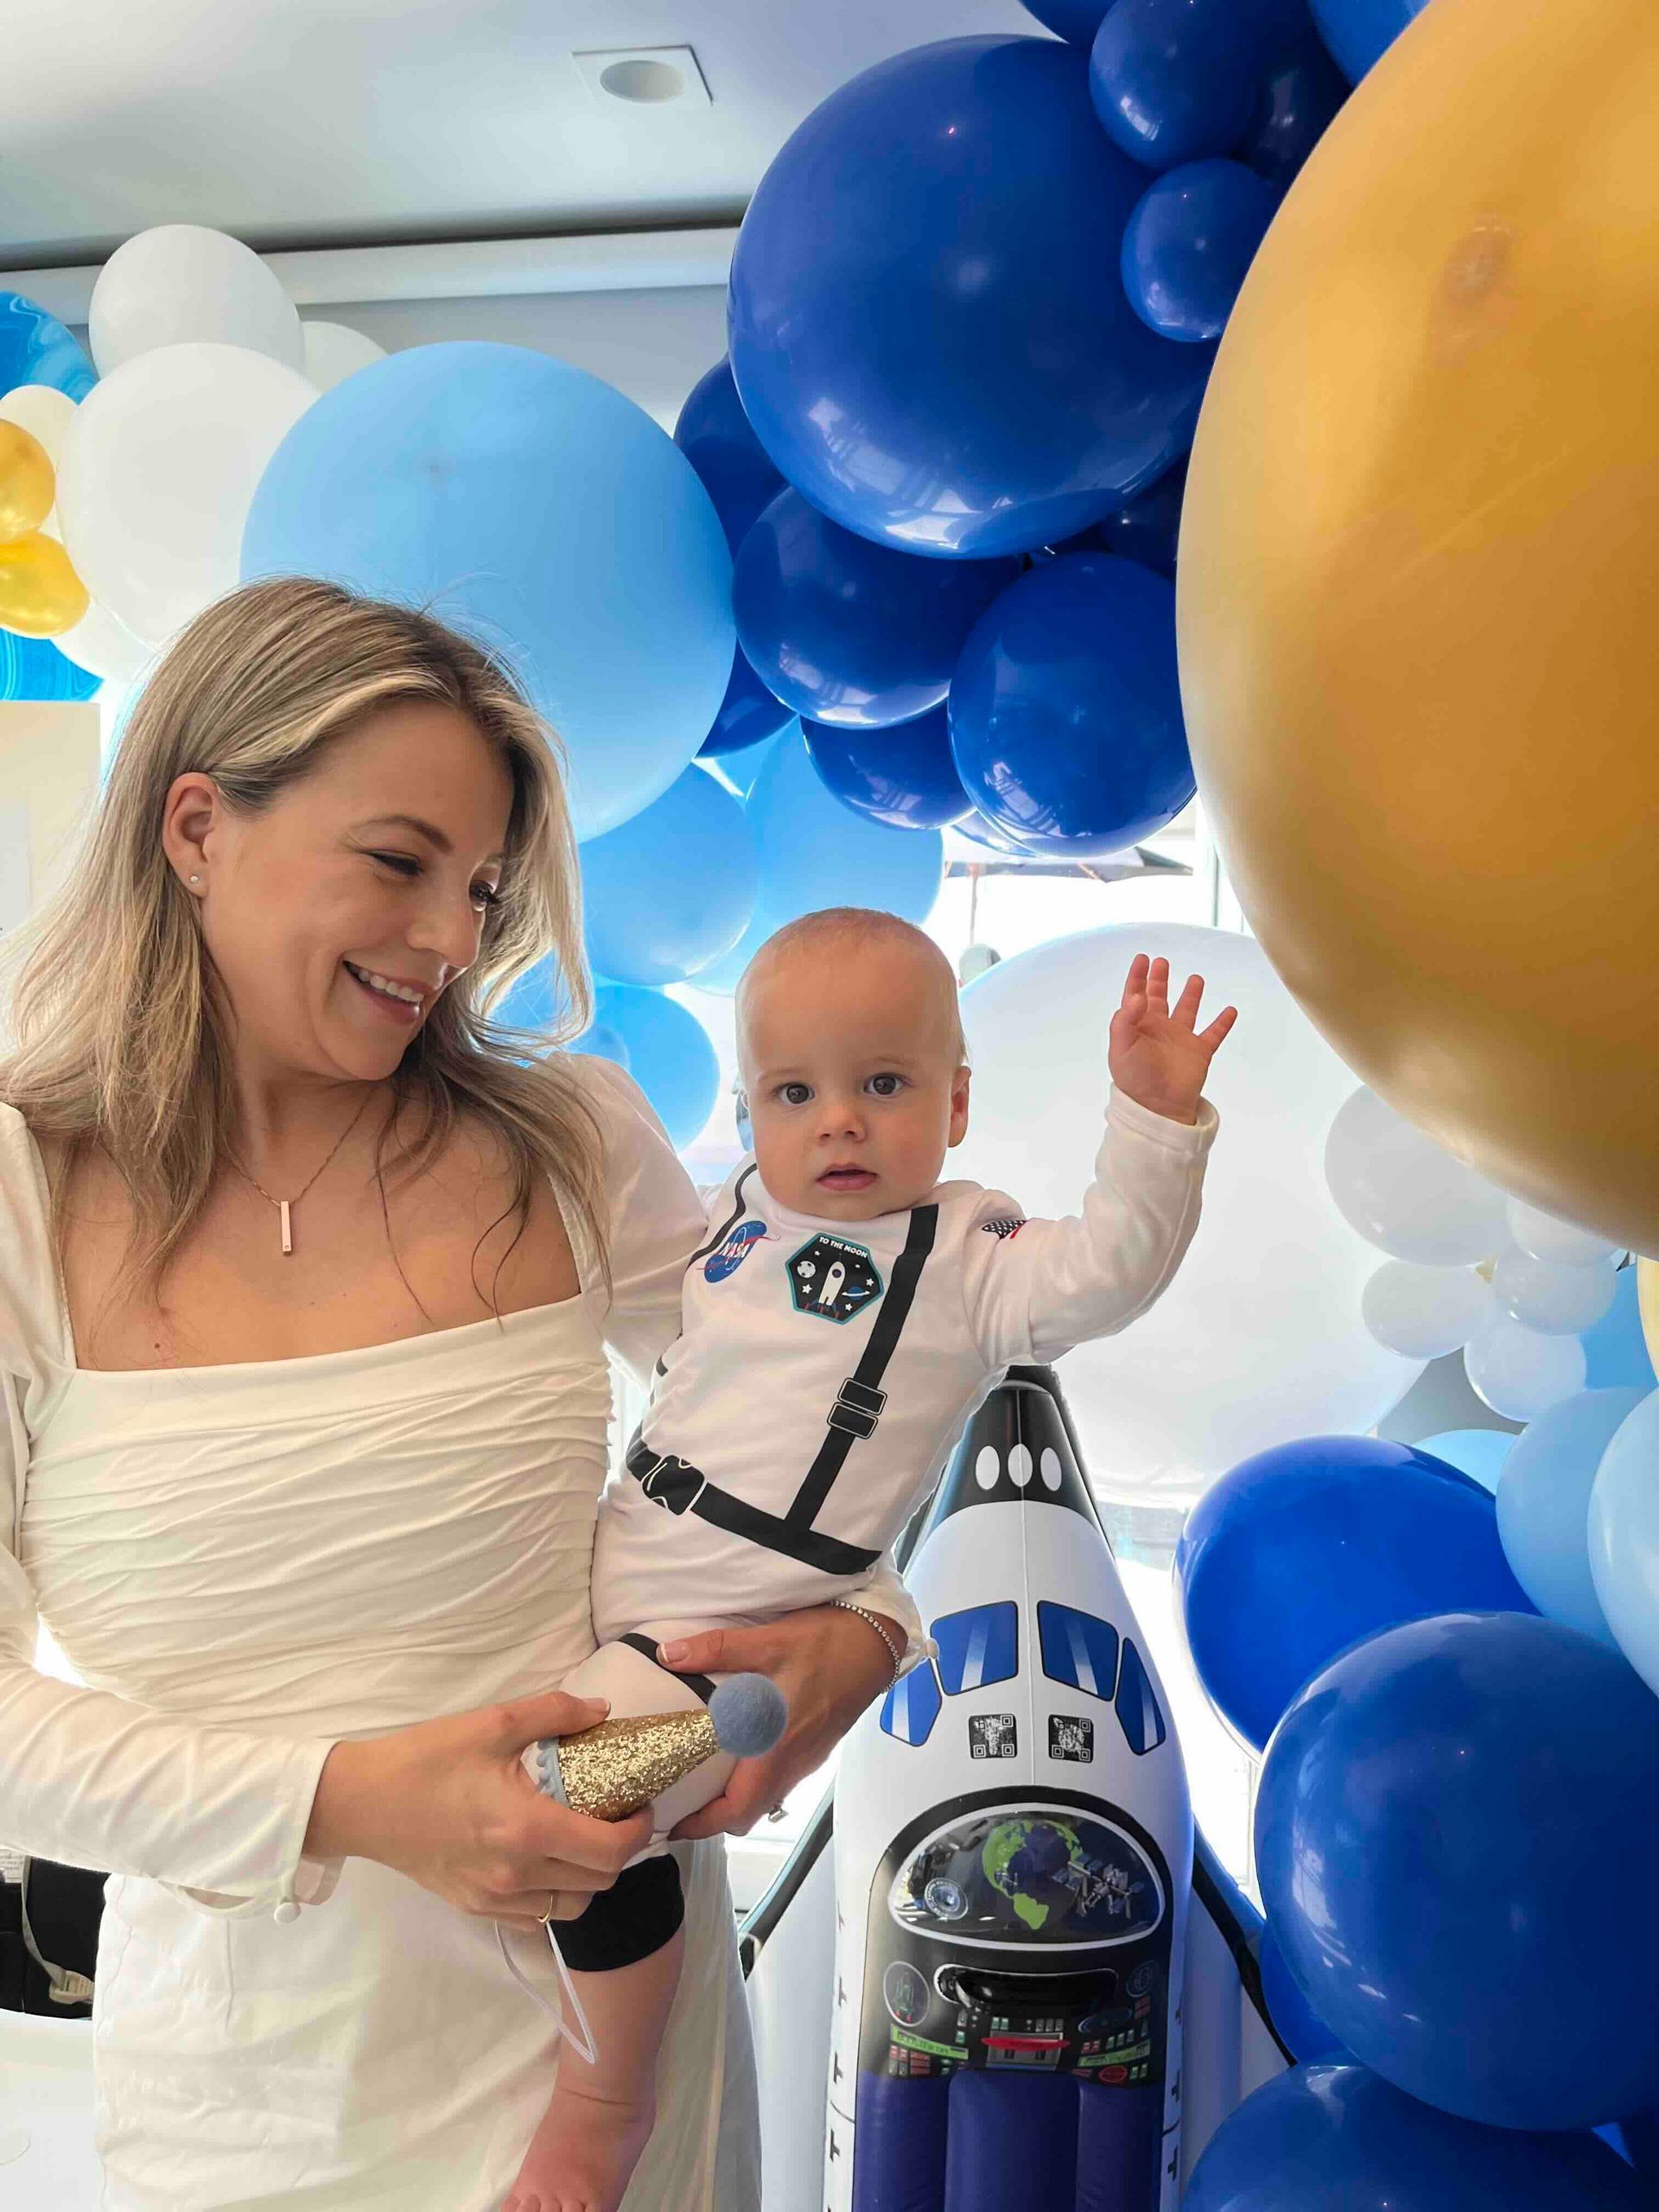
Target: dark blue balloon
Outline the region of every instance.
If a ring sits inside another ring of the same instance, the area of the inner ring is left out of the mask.
[[[77,403],[85,397],[99,379],[90,359],[68,329],[41,306],[19,293],[0,290],[0,396],[21,384],[39,384],[56,388]]]
[[[1113,854],[1162,828],[1189,802],[1195,788],[1182,719],[1176,662],[1173,590],[1167,582],[1136,563],[1098,553],[1054,559],[1027,572],[988,610],[967,641],[950,692],[950,727],[958,772],[975,807],[1033,852],[1080,860]]]
[[[1614,2153],[1589,2135],[1528,2133],[1476,2126],[1419,2103],[1359,2065],[1319,2063],[1300,2067],[1262,2085],[1224,2120],[1198,2161],[1182,2200],[1182,2212],[1639,2212],[1645,2201],[1638,2183]],[[1532,2012],[1518,1993],[1517,2009]]]
[[[1175,1575],[1189,1651],[1205,1691],[1234,1730],[1259,1751],[1307,1681],[1352,1643],[1413,1618],[1465,1609],[1535,1611],[1503,1557],[1493,1497],[1471,1480],[1409,1446],[1362,1437],[1329,1435],[1273,1448],[1246,1459],[1210,1488],[1190,1514],[1176,1550]]]
[[[1211,159],[1183,165],[1155,179],[1141,198],[1126,226],[1122,251],[1122,276],[1130,303],[1150,328],[1166,339],[1197,343],[1218,338],[1280,201],[1278,189],[1237,161]]]
[[[1021,0],[1028,13],[1064,39],[1087,48],[1092,43],[1106,10],[1108,0]]]
[[[723,359],[701,378],[684,403],[676,425],[675,440],[709,492],[734,556],[747,532],[762,509],[785,487],[785,481],[760,446],[743,411],[728,359]]]
[[[1325,46],[1351,83],[1357,83],[1427,3],[1427,0],[1309,0],[1314,19]]]
[[[760,884],[755,842],[741,803],[702,767],[688,768],[665,794],[620,827],[580,847],[584,920],[589,963],[595,975],[613,982],[650,987],[682,982],[731,950],[753,918]]]
[[[1116,0],[1103,21],[1090,55],[1090,90],[1101,124],[1116,145],[1143,167],[1160,171],[1227,151],[1237,143],[1251,119],[1258,79],[1296,18],[1289,0]]]
[[[713,727],[699,749],[699,758],[715,758],[745,750],[777,734],[792,717],[792,710],[766,690],[738,645],[734,647],[732,673]]]
[[[957,835],[995,855],[1015,859],[1035,857],[1028,848],[1021,844],[975,809],[952,825]]]
[[[1275,1732],[1262,1772],[1255,1820],[1256,1866],[1266,1912],[1303,1996],[1356,2058],[1411,2094],[1460,2116],[1502,2127],[1586,2128],[1659,2102],[1659,1897],[1652,1877],[1653,1837],[1659,1833],[1659,1701],[1620,1656],[1560,1623],[1509,1611],[1445,1614],[1394,1628],[1351,1649],[1307,1684]]]
[[[0,629],[0,701],[46,701],[78,702],[88,699],[99,689],[102,679],[67,658],[49,639],[35,639]]]
[[[764,683],[794,712],[840,728],[884,728],[922,714],[943,702],[964,642],[982,612],[1020,573],[1017,561],[950,562],[926,560],[869,541],[827,519],[792,490],[786,490],[767,506],[744,539],[734,571],[733,603],[741,650]]]
[[[901,725],[874,731],[840,729],[807,721],[801,724],[808,752],[824,785],[855,813],[897,829],[938,828],[959,821],[974,810],[957,775],[951,749],[947,711],[942,706]]]
[[[1186,474],[1185,458],[1153,485],[1102,520],[1088,535],[1091,548],[1135,561],[1172,581],[1175,574],[1179,524]]]
[[[759,186],[737,240],[728,302],[732,363],[747,414],[773,462],[815,507],[867,537],[942,556],[983,556],[1030,550],[1074,535],[1160,472],[1189,445],[1210,358],[1156,340],[1128,308],[1116,272],[1122,229],[1145,180],[1101,133],[1088,99],[1085,60],[1075,48],[1045,39],[963,38],[915,48],[868,70],[826,99],[789,140]]]
[[[1281,188],[1288,186],[1344,100],[1350,87],[1311,28],[1270,65],[1257,87],[1254,110],[1243,137],[1232,151],[1233,157]]]
[[[1263,2000],[1278,2037],[1300,2063],[1347,2056],[1338,2040],[1313,2011],[1289,1971],[1281,1949],[1270,1928],[1264,1924],[1259,1938],[1257,1954]]]

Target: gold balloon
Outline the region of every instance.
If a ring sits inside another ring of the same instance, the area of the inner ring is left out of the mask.
[[[49,637],[60,634],[81,620],[90,605],[89,595],[59,540],[37,532],[0,545],[0,627],[30,637]]]
[[[50,514],[56,498],[54,470],[44,448],[32,434],[16,423],[0,417],[0,543],[14,541],[39,529]]]
[[[1295,183],[1255,259],[1224,336],[1206,396],[1185,495],[1177,588],[1183,696],[1200,787],[1245,912],[1281,976],[1335,1048],[1389,1103],[1512,1193],[1641,1250],[1659,1251],[1659,42],[1650,0],[1433,0],[1356,91]]]
[[[1646,1258],[1637,1260],[1637,1290],[1639,1312],[1649,1358],[1656,1370],[1659,1373],[1659,1262]]]

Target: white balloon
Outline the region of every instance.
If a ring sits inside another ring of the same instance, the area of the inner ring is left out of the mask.
[[[1194,969],[1206,977],[1204,1022],[1230,1001],[1241,1009],[1236,1029],[1220,1049],[1207,1088],[1223,1123],[1208,1168],[1200,1224],[1179,1273],[1158,1302],[1127,1332],[1069,1352],[1058,1370],[1083,1433],[1091,1475],[1106,1492],[1183,1502],[1249,1453],[1316,1432],[1364,1432],[1396,1403],[1421,1370],[1375,1343],[1362,1319],[1361,1295],[1376,1256],[1337,1213],[1320,1171],[1325,1131],[1354,1079],[1285,990],[1255,940],[1240,933],[1159,923],[1109,928],[1058,940],[1002,962],[965,989],[961,1003],[974,1069],[970,1123],[959,1171],[1011,1192],[1032,1214],[1052,1217],[1077,1211],[1100,1142],[1109,1090],[1108,1032],[1132,955],[1140,950],[1170,959],[1173,989]]]
[[[53,639],[59,650],[79,667],[105,679],[126,683],[143,675],[156,658],[156,648],[138,639],[95,600],[79,622]]]
[[[1522,1325],[1495,1304],[1465,1349],[1465,1368],[1471,1385],[1491,1410],[1516,1421],[1530,1421],[1548,1407],[1584,1389],[1588,1366],[1583,1344],[1577,1338],[1544,1335]]]
[[[252,250],[225,233],[199,226],[178,224],[153,227],[125,241],[105,263],[92,292],[88,318],[89,345],[101,378],[149,351],[184,343],[208,342],[245,348],[267,356],[297,372],[303,368],[304,347],[299,314],[276,276]]]
[[[1535,1259],[1560,1267],[1589,1268],[1617,1256],[1619,1249],[1599,1236],[1513,1198],[1507,1204],[1508,1230],[1516,1246]]]
[[[55,471],[61,444],[76,415],[76,403],[62,391],[45,385],[25,384],[13,387],[0,397],[0,420],[12,423],[35,438],[44,449]]]
[[[80,405],[63,451],[58,505],[67,551],[92,594],[141,640],[160,646],[207,604],[238,584],[243,528],[263,471],[288,431],[317,397],[314,385],[264,354],[226,345],[190,343],[148,351],[100,380]]]
[[[320,391],[326,391],[356,371],[385,357],[385,349],[353,328],[327,321],[312,321],[302,323],[303,372]]]
[[[1405,1357],[1427,1362],[1462,1348],[1484,1317],[1492,1300],[1491,1287],[1473,1268],[1431,1268],[1390,1259],[1376,1270],[1365,1285],[1361,1306],[1367,1328],[1380,1344]]]
[[[1595,1325],[1611,1308],[1617,1289],[1616,1271],[1610,1259],[1593,1266],[1551,1264],[1511,1245],[1498,1255],[1493,1272],[1492,1287],[1500,1306],[1516,1320],[1543,1335],[1577,1336]]]
[[[1332,1123],[1325,1151],[1325,1172],[1331,1191],[1344,1216],[1359,1234],[1392,1257],[1430,1266],[1471,1264],[1493,1255],[1506,1240],[1504,1200],[1493,1187],[1395,1111],[1368,1088],[1360,1088],[1347,1099]]]

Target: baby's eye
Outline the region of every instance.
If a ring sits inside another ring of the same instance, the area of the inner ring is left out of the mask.
[[[785,1103],[797,1106],[804,1104],[809,1101],[811,1096],[810,1087],[802,1082],[791,1082],[781,1085],[779,1094]]]
[[[903,1079],[893,1073],[885,1072],[877,1074],[869,1078],[868,1088],[876,1096],[881,1097],[895,1097],[903,1087]]]

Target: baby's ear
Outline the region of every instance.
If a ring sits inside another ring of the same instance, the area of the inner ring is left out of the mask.
[[[964,1064],[957,1071],[951,1086],[950,1126],[947,1141],[948,1148],[954,1148],[963,1141],[968,1129],[971,1076],[970,1069]]]

